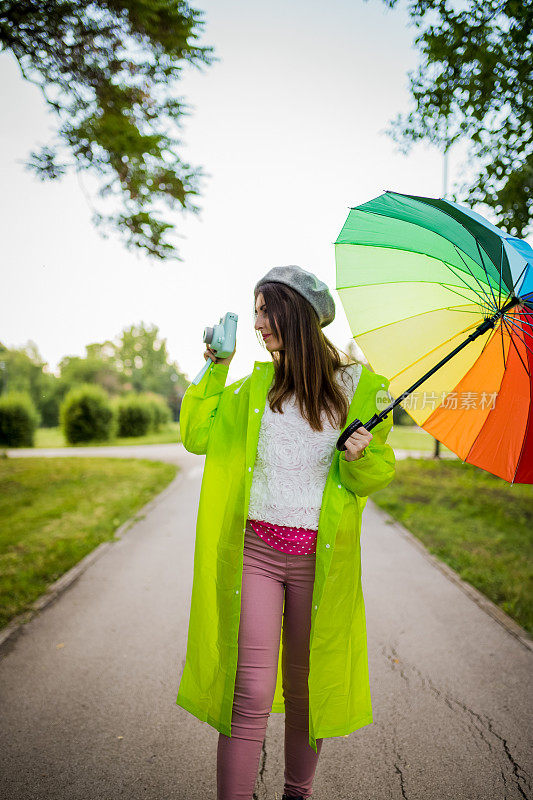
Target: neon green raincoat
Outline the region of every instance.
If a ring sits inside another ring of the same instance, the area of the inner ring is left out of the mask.
[[[180,415],[181,439],[187,451],[206,455],[197,519],[193,581],[186,658],[176,703],[226,736],[231,736],[231,722],[238,653],[244,537],[261,420],[274,372],[273,361],[255,362],[252,374],[225,387],[229,364],[212,363],[197,385],[191,384],[184,393]],[[369,682],[365,613],[361,582],[360,534],[362,513],[368,495],[390,484],[395,472],[394,450],[385,442],[393,421],[391,414],[371,431],[373,438],[360,459],[350,462],[335,449],[324,490],[318,528],[310,637],[309,686],[309,745],[316,751],[316,738],[345,735],[373,722]],[[363,366],[346,424],[359,417],[363,423],[381,409],[376,404],[377,392],[388,390],[389,380]],[[272,712],[285,712],[282,685],[282,640]]]

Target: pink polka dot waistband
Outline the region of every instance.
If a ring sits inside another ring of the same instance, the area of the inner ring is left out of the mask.
[[[249,519],[250,525],[259,537],[273,548],[281,552],[294,555],[303,555],[316,553],[317,530],[284,526],[263,521]]]

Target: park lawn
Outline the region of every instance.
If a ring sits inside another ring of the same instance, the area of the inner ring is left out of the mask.
[[[389,434],[387,441],[395,449],[401,449],[419,451],[434,451],[435,441],[431,435],[415,426],[394,425],[393,429]],[[166,429],[156,433],[151,433],[141,437],[117,438],[106,442],[88,443],[89,446],[132,445],[170,443],[181,442],[178,422],[171,422]],[[53,428],[39,428],[35,435],[35,448],[55,448],[68,446],[65,441],[59,427]],[[447,448],[441,445],[441,453],[450,452]],[[88,446],[84,443],[74,447]]]
[[[396,461],[396,477],[390,485],[372,495],[372,500],[397,520],[422,542],[430,552],[454,569],[462,578],[482,592],[526,630],[533,635],[533,485],[511,484],[483,470],[459,460],[431,460],[408,458]]]
[[[38,428],[35,433],[35,448],[79,447],[91,446],[110,446],[133,445],[156,444],[176,443],[181,441],[178,422],[171,422],[165,428],[158,432],[152,432],[143,436],[115,438],[107,441],[82,443],[78,445],[71,445],[66,442],[61,431],[61,427],[45,428]]]
[[[433,452],[435,447],[435,440],[433,436],[417,426],[411,426],[395,424],[387,437],[387,442],[395,449],[415,451],[428,451]],[[452,452],[441,443],[440,449],[440,453],[448,453]]]
[[[116,529],[169,484],[179,469],[173,464],[137,459],[89,458],[41,458],[0,458],[0,627],[5,627],[13,617],[25,611],[57,579],[103,541],[113,539]]]

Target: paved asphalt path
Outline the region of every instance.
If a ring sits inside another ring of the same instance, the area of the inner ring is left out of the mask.
[[[10,800],[116,800],[120,798],[152,800],[216,800],[216,731],[174,704],[184,661],[193,565],[195,524],[204,458],[188,453],[180,444],[123,448],[86,448],[84,454],[158,458],[179,463],[180,473],[146,515],[90,565],[72,585],[3,646],[0,663],[0,797]],[[318,800],[509,800],[532,797],[532,651],[484,610],[442,571],[369,500],[362,519],[363,582],[366,610],[374,723],[347,736],[325,739],[315,779],[313,796]],[[254,796],[280,800],[283,786],[283,715],[271,714]]]

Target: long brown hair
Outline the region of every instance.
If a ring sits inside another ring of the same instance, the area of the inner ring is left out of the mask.
[[[317,314],[312,306],[304,297],[287,285],[269,281],[261,285],[254,293],[254,316],[257,297],[262,292],[266,306],[266,313],[272,330],[285,348],[271,353],[274,365],[274,378],[268,394],[268,400],[272,411],[282,413],[283,402],[294,395],[301,413],[315,431],[323,431],[321,416],[324,409],[333,427],[345,428],[349,407],[349,400],[335,379],[335,372],[357,362],[350,361],[348,356],[337,348],[324,334]],[[260,333],[256,331],[262,346],[266,348]],[[348,361],[342,361],[341,354],[345,356]]]

